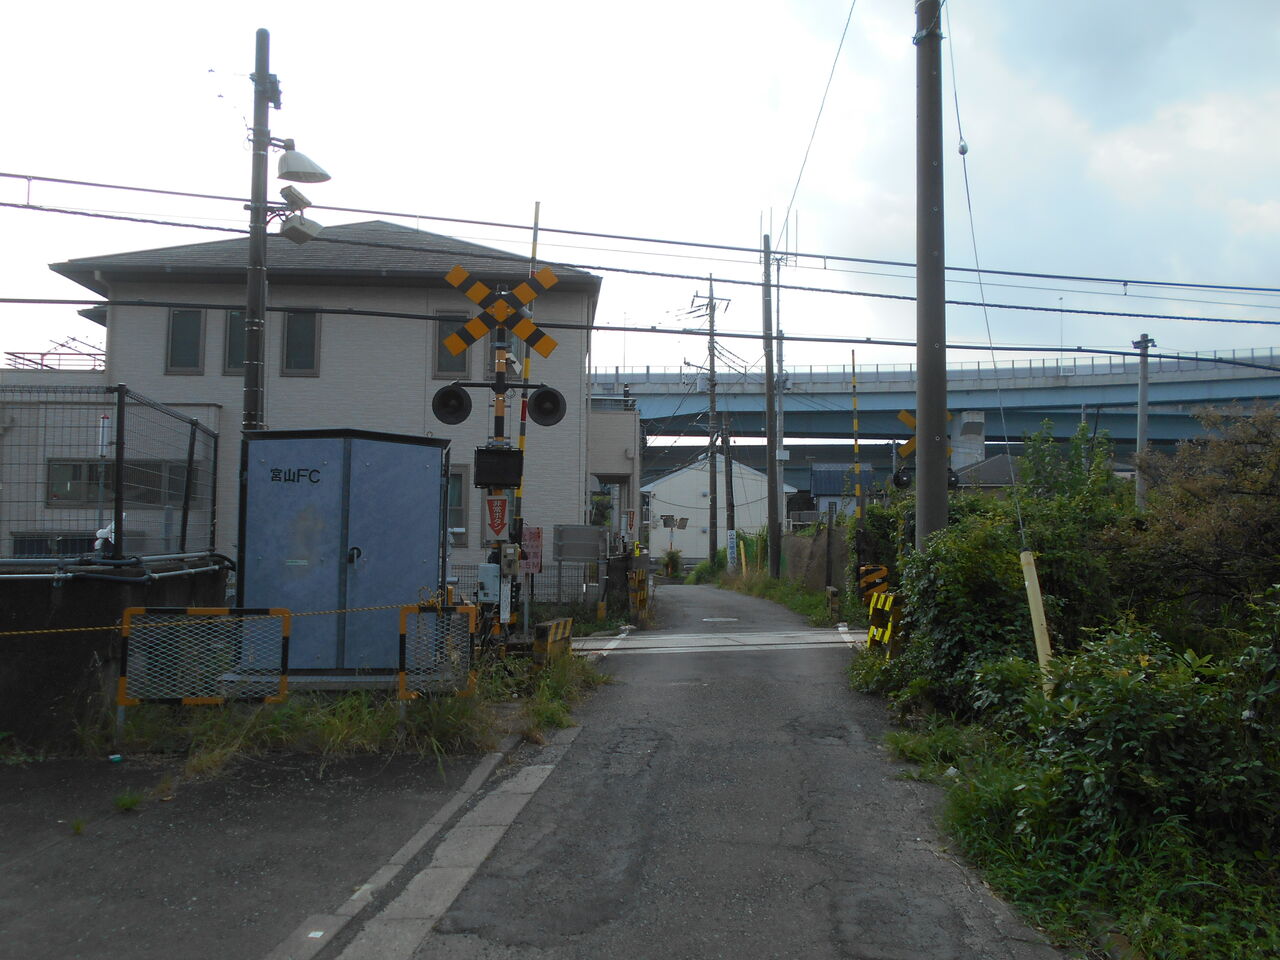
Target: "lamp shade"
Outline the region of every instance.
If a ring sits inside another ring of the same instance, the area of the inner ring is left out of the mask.
[[[331,179],[329,174],[303,154],[293,149],[285,149],[280,157],[278,167],[278,178],[285,180],[306,183],[317,183],[327,181]]]

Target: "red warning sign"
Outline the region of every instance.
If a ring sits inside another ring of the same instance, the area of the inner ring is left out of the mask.
[[[506,496],[485,496],[485,513],[487,526],[495,538],[501,540],[507,540],[509,531],[508,508],[509,501]]]

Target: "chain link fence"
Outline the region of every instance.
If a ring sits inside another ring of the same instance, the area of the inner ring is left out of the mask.
[[[402,698],[408,690],[419,694],[446,693],[467,687],[472,661],[472,635],[476,627],[474,607],[430,609],[414,606],[402,608],[402,621],[404,628],[401,638],[404,681],[401,691]]]
[[[233,700],[278,700],[285,696],[291,616],[287,610],[272,610],[180,608],[129,608],[124,614],[121,630],[124,641],[117,701],[122,706],[145,702],[218,703]]]
[[[114,559],[212,552],[214,548],[217,434],[196,420],[120,386],[0,385],[0,558],[42,560],[95,555]]]
[[[601,563],[571,561],[553,562],[544,564],[542,572],[531,575],[530,602],[537,603],[596,605],[604,596],[605,582],[605,565]],[[475,595],[478,572],[478,564],[450,564],[449,571],[450,581],[456,580],[455,595],[464,600],[472,600]]]

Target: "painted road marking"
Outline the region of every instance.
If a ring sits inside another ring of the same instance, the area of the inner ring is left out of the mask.
[[[589,653],[597,652],[608,655],[688,653],[817,649],[834,647],[848,649],[857,645],[864,635],[865,631],[850,631],[846,630],[838,632],[827,630],[741,632],[723,633],[641,634],[615,638],[608,641],[585,639],[575,641],[574,651]]]
[[[375,916],[364,923],[361,930],[339,955],[338,960],[408,960],[465,887],[525,806],[554,770],[554,762],[525,767],[499,785],[469,811],[444,835],[427,866],[411,879],[402,891]],[[569,728],[556,735],[554,746],[565,750],[581,728]],[[548,750],[549,756],[558,759],[557,754]]]

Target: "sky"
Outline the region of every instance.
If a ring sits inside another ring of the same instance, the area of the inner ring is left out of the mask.
[[[0,68],[6,125],[0,172],[242,197],[249,193],[254,30],[267,27],[283,100],[270,125],[333,175],[303,190],[315,204],[405,213],[395,221],[527,254],[535,203],[540,204],[540,259],[585,266],[603,276],[593,366],[705,364],[705,338],[606,331],[610,325],[695,329],[707,321],[689,307],[715,277],[720,330],[759,334],[762,311],[758,281],[762,233],[793,255],[780,265],[782,284],[837,292],[779,291],[779,325],[788,336],[915,339],[915,304],[849,294],[914,294],[913,270],[829,259],[915,260],[915,26],[912,0],[842,0],[652,0],[642,5],[556,0],[334,4],[224,1],[217,6],[123,1],[113,5],[73,1],[7,10]],[[952,266],[1167,283],[1280,288],[1280,6],[1271,0],[1073,0],[1067,3],[949,0],[943,22],[947,263]],[[1125,349],[1144,331],[1169,353],[1274,346],[1275,326],[1072,315],[1073,308],[1280,322],[1278,294],[1043,279],[951,273],[950,299],[1045,307],[1045,311],[949,307],[949,343],[1037,347],[1027,355],[1055,357],[1062,347]],[[0,206],[0,298],[77,298],[89,292],[47,270],[63,259],[216,240],[229,234],[44,212]],[[31,204],[211,226],[245,227],[243,205],[0,178],[0,204]],[[38,351],[70,336],[101,344],[103,332],[67,306],[0,304],[0,351]],[[847,364],[848,344],[787,342],[787,365]],[[913,349],[861,346],[857,363],[911,364]],[[729,341],[720,368],[760,363],[760,342]],[[734,251],[554,233],[557,229],[748,248]],[[330,225],[375,217],[315,209],[310,218]],[[951,350],[950,363],[991,362],[990,351]],[[521,229],[432,221],[436,217],[521,225]],[[667,278],[611,271],[605,267],[681,275]]]

